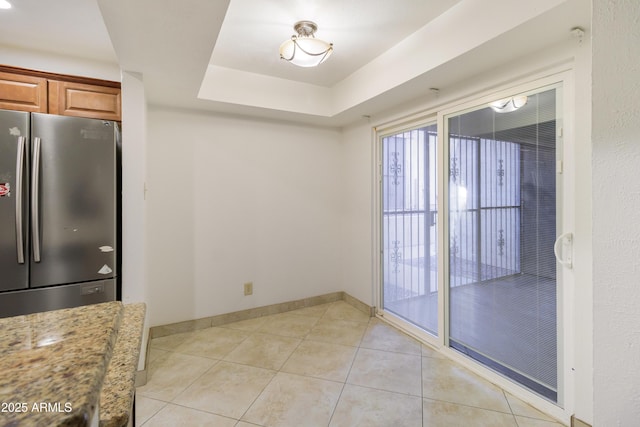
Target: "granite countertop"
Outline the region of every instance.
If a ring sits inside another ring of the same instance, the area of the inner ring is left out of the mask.
[[[142,303],[125,305],[123,317],[115,346],[102,389],[100,399],[100,427],[120,427],[128,425],[131,415],[135,391],[135,381],[140,352],[146,306]]]
[[[105,377],[107,372],[125,308],[120,301],[0,319],[0,413],[0,426],[84,426],[90,423],[96,409]]]

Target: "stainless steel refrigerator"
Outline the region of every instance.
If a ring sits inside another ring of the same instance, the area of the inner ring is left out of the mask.
[[[116,300],[117,262],[117,158],[120,140],[120,132],[117,122],[34,113],[0,110],[0,317],[4,317]]]

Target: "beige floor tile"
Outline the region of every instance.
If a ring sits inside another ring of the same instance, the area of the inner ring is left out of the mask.
[[[300,343],[301,339],[289,337],[285,337],[268,334],[254,333],[239,345],[230,353],[224,359],[224,360],[262,368],[279,370]]]
[[[139,427],[164,407],[168,403],[161,401],[157,400],[148,398],[140,395],[137,395],[135,399],[135,426]]]
[[[167,406],[160,411],[145,424],[144,427],[201,427],[234,427],[237,421],[233,419],[224,417],[209,413],[179,406],[171,404],[167,404]]]
[[[517,416],[521,416],[529,418],[534,418],[547,421],[556,422],[553,418],[539,411],[530,405],[521,400],[514,396],[509,393],[505,392],[506,397],[510,406],[512,413]]]
[[[276,373],[275,371],[222,361],[199,378],[182,393],[172,401],[177,404],[233,418],[239,419],[271,380]]]
[[[357,348],[348,346],[304,340],[292,354],[281,370],[285,372],[341,382],[345,381],[354,358]]]
[[[328,319],[324,317],[319,320],[311,331],[307,335],[305,339],[351,346],[358,346],[360,343],[367,327],[367,323],[353,321],[334,319]]]
[[[425,357],[429,357],[442,359],[446,359],[446,356],[443,355],[435,349],[427,345],[423,344],[421,346],[422,356]]]
[[[280,372],[276,376],[266,388],[242,418],[243,421],[251,422],[270,427],[315,426],[327,426],[338,400],[343,384],[335,382],[289,374]]]
[[[342,393],[329,427],[360,427],[383,426],[422,427],[422,398],[415,396],[411,396],[356,386],[347,384]]]
[[[160,357],[169,353],[169,351],[167,350],[158,349],[154,348],[150,348],[149,355],[147,360],[147,364],[150,365],[152,362]]]
[[[160,349],[164,350],[173,351],[179,346],[190,339],[192,336],[193,332],[185,332],[152,339],[149,346],[153,349]]]
[[[424,357],[422,359],[423,397],[450,402],[507,413],[512,413],[502,390],[496,386],[449,360]]]
[[[418,355],[422,355],[421,345],[418,341],[404,334],[397,329],[378,319],[371,319],[360,345],[361,347],[365,348],[381,350]]]
[[[485,427],[518,427],[513,415],[484,409],[477,408],[445,402],[424,399],[423,410],[424,426],[462,426]]]
[[[262,317],[260,317],[239,321],[230,323],[222,325],[219,327],[241,330],[249,332],[253,332],[258,330],[264,323],[266,319],[266,315]]]
[[[521,416],[515,416],[517,423],[518,427],[563,427],[563,425],[559,423],[551,421],[532,418],[525,417]]]
[[[346,320],[369,323],[370,316],[357,309],[343,301],[336,301],[338,302],[331,303],[329,307],[323,317],[324,318],[336,319],[341,320]]]
[[[176,334],[185,336],[179,340],[169,341],[173,336],[164,337],[153,341],[161,341],[154,344],[159,348],[167,348],[172,347],[172,351],[197,356],[220,359],[233,350],[239,344],[251,334],[249,332],[216,327],[212,327],[184,334]]]
[[[287,313],[283,313],[266,317],[265,321],[262,326],[258,329],[258,332],[282,336],[301,338],[305,337],[317,322],[318,318],[307,316],[299,316]]]
[[[148,384],[137,389],[137,426],[192,425],[249,427],[264,426],[327,426],[331,419],[331,426],[430,426],[561,427],[560,423],[445,357],[431,347],[420,343],[379,319],[373,319],[342,301],[287,312],[154,339],[150,343]]]
[[[354,363],[347,379],[347,383],[367,387],[417,396],[421,396],[421,356],[396,353],[360,348],[357,353]]]
[[[153,398],[165,401],[170,401],[187,388],[191,383],[214,365],[217,361],[211,359],[171,352],[167,352],[159,356],[149,364],[148,380],[146,385],[137,388],[137,393],[146,397]]]
[[[322,317],[330,307],[331,303],[325,303],[327,304],[322,304],[303,308],[290,311],[290,314],[300,315],[318,318]]]

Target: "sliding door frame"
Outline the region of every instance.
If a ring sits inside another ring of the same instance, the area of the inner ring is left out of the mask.
[[[383,306],[384,302],[383,294],[384,290],[383,259],[384,254],[383,245],[383,222],[384,218],[383,209],[383,178],[384,174],[383,167],[383,139],[403,132],[437,124],[437,116],[435,111],[410,117],[402,121],[379,127],[373,129],[374,151],[374,171],[375,176],[373,194],[374,207],[373,212],[373,269],[372,273],[374,281],[377,285],[374,292],[377,315],[435,347],[440,348],[439,338],[442,332],[441,310],[438,308],[438,335],[436,336],[411,323],[389,311],[385,311]],[[438,127],[438,138],[436,144],[436,174],[438,174],[440,166],[438,162],[439,157],[440,135]],[[437,274],[438,298],[438,307],[442,306],[442,294],[440,290],[440,270]],[[425,248],[426,255],[429,248]]]
[[[574,352],[574,314],[573,297],[575,285],[573,271],[556,263],[557,296],[558,398],[555,404],[449,347],[449,226],[448,221],[449,203],[447,195],[449,190],[448,133],[446,117],[464,112],[506,97],[556,86],[557,135],[556,158],[556,198],[558,202],[556,213],[556,235],[574,231],[574,195],[568,189],[574,188],[575,167],[573,154],[574,146],[573,129],[574,123],[570,100],[575,99],[572,73],[570,67],[558,67],[541,76],[525,78],[452,102],[443,104],[427,111],[374,127],[372,134],[373,144],[372,227],[372,277],[374,282],[373,293],[377,315],[437,349],[443,354],[499,386],[513,395],[554,416],[567,422],[573,413],[575,396],[573,376]],[[437,225],[438,247],[438,334],[435,336],[383,309],[382,256],[382,138],[406,130],[437,123],[437,210],[440,214]]]

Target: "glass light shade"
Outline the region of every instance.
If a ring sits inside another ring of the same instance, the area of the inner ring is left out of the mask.
[[[333,45],[322,40],[311,37],[300,37],[294,36],[280,45],[280,57],[300,67],[312,67],[317,66],[325,61],[331,54],[333,50]]]
[[[11,3],[8,2],[10,1],[4,0],[0,0],[0,9],[10,9],[12,7]]]
[[[520,108],[526,104],[528,100],[527,96],[517,96],[499,100],[491,103],[488,105],[496,112],[501,113],[505,113],[514,111]]]

